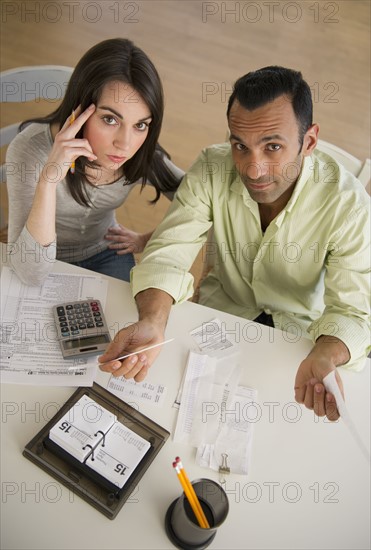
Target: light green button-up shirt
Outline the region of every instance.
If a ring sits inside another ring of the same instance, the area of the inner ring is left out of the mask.
[[[193,277],[188,271],[201,247],[206,240],[209,229],[213,227],[213,239],[203,247],[214,266],[201,285],[199,303],[248,319],[254,319],[263,311],[273,316],[275,326],[285,331],[311,337],[314,341],[322,334],[333,335],[341,339],[348,347],[351,357],[348,367],[360,369],[369,350],[370,235],[369,197],[361,183],[330,157],[317,151],[310,157],[305,158],[299,178],[289,202],[262,234],[258,205],[250,196],[239,177],[232,160],[230,144],[213,145],[204,150],[184,178],[166,216],[147,245],[141,263],[132,270],[132,286],[134,295],[147,288],[159,288],[171,295],[176,303],[189,299],[193,292]]]

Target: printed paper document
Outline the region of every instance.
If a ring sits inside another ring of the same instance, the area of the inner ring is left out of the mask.
[[[91,386],[96,375],[97,357],[82,358],[65,360],[62,355],[56,333],[51,306],[68,301],[99,299],[104,307],[108,286],[108,282],[96,275],[77,275],[61,273],[50,273],[41,286],[28,286],[22,283],[10,267],[4,266],[1,275],[1,322],[0,326],[1,342],[0,369],[1,383],[13,383],[58,386]]]

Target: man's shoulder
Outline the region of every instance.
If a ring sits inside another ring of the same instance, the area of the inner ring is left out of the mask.
[[[214,144],[203,149],[191,169],[196,174],[202,174],[203,181],[214,185],[222,183],[224,189],[236,178],[236,171],[231,152],[231,147],[229,142],[224,142],[226,143]]]
[[[317,163],[321,178],[326,183],[330,183],[341,186],[344,185],[354,185],[358,188],[358,184],[362,185],[354,174],[349,171],[342,163],[329,154],[319,149],[315,149],[312,155],[314,163]]]
[[[328,154],[318,149],[312,153],[313,167],[313,174],[312,176],[316,183],[322,183],[318,188],[324,196],[329,198],[334,197],[338,200],[341,198],[364,203],[369,197],[364,187],[354,174],[353,174],[344,166],[334,158]]]
[[[201,154],[209,160],[223,160],[233,162],[231,152],[231,146],[229,142],[222,142],[224,143],[214,144],[209,146],[203,149]]]

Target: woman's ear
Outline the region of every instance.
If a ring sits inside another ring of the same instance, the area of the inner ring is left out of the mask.
[[[308,156],[312,153],[316,146],[318,141],[319,126],[317,123],[313,123],[307,131],[304,136],[302,151],[302,152],[304,156]]]

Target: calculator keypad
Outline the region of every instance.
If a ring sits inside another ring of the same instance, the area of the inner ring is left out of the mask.
[[[83,331],[90,329],[100,328],[104,326],[100,304],[96,301],[86,301],[88,302],[73,303],[67,304],[56,308],[60,330],[62,337],[78,336]]]

